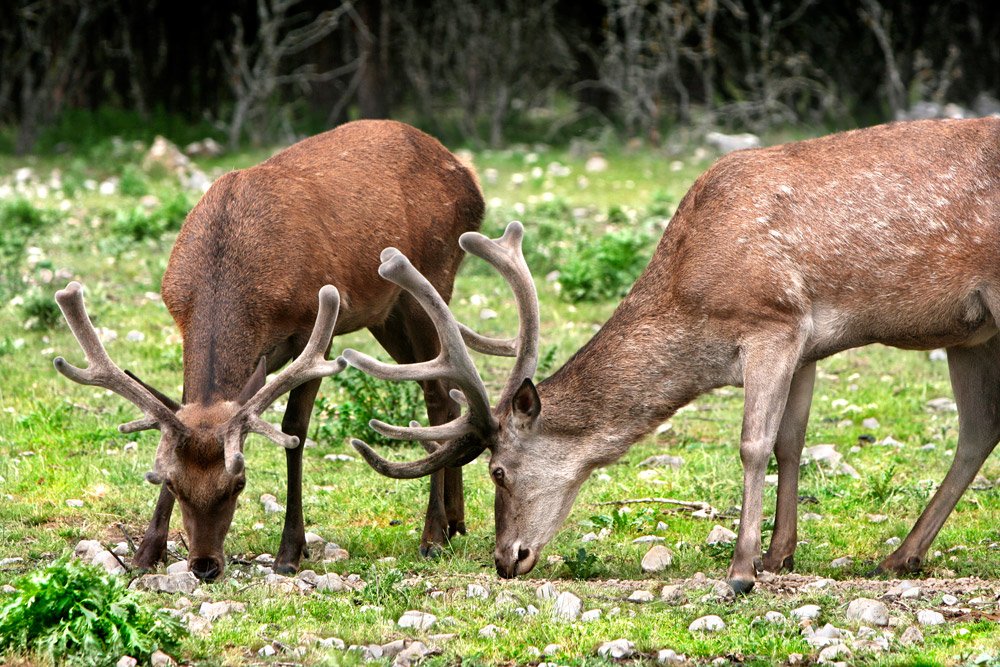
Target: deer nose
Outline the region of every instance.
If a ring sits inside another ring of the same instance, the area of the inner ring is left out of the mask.
[[[534,553],[531,548],[522,547],[518,542],[508,548],[497,548],[495,552],[495,561],[497,572],[500,577],[510,579],[527,572],[533,567],[535,560]]]
[[[221,563],[218,559],[211,557],[202,557],[192,560],[189,566],[190,571],[200,580],[210,583],[216,579],[221,575],[223,568]]]

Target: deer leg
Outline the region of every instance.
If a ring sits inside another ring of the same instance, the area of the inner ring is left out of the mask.
[[[438,355],[439,343],[433,325],[418,303],[408,295],[401,295],[400,301],[384,324],[370,329],[375,338],[397,363],[403,364],[429,360]],[[437,556],[452,535],[465,532],[464,519],[464,500],[461,469],[446,468],[431,474],[428,505],[419,549],[422,556],[431,557]],[[440,381],[421,382],[430,425],[443,424],[458,416],[459,407],[448,395],[446,385]],[[424,446],[432,450],[435,445],[428,443]]]
[[[305,549],[305,535],[302,502],[302,457],[314,402],[322,380],[321,378],[301,385],[290,392],[285,413],[282,420],[282,432],[299,437],[300,445],[294,449],[286,449],[287,487],[285,520],[280,544],[274,568],[277,573],[287,574],[296,572]]]
[[[995,337],[981,345],[971,348],[952,347],[947,350],[950,376],[959,415],[959,437],[954,460],[943,482],[902,544],[878,566],[878,570],[899,573],[915,572],[921,568],[927,550],[960,498],[1000,439],[1000,337]]]
[[[812,363],[799,369],[793,376],[785,409],[776,439],[775,450],[778,466],[778,483],[774,530],[769,547],[763,558],[763,569],[773,572],[794,569],[793,555],[797,544],[797,512],[799,469],[801,454],[804,444],[814,384],[816,365]]]
[[[156,568],[158,562],[165,560],[166,548],[170,520],[175,500],[173,495],[165,485],[161,485],[158,499],[151,519],[147,529],[133,560],[133,565],[140,570],[151,570]]]
[[[761,529],[764,480],[768,460],[774,448],[798,358],[796,341],[768,341],[765,345],[746,348],[744,363],[745,404],[740,447],[740,455],[744,471],[743,499],[738,535],[734,554],[728,573],[728,581],[736,593],[748,593],[753,587],[757,572],[761,565]],[[787,353],[789,343],[796,352],[793,356]]]

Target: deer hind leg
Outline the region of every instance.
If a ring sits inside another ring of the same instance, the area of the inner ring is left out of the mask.
[[[740,455],[744,471],[743,499],[738,535],[734,554],[728,573],[728,581],[736,593],[747,593],[753,588],[758,570],[762,568],[761,553],[761,528],[764,480],[767,463],[775,445],[799,356],[800,344],[796,336],[750,342],[744,349],[744,372],[745,404],[740,447]]]
[[[921,568],[927,550],[956,504],[1000,439],[1000,336],[996,336],[987,342],[972,348],[948,348],[949,373],[958,409],[959,425],[959,437],[954,460],[943,482],[902,544],[879,565],[878,570],[900,573],[914,572]]]
[[[401,295],[399,302],[384,324],[370,329],[377,341],[400,364],[424,361],[434,358],[439,352],[439,342],[433,325],[418,303],[408,295]],[[429,499],[419,552],[426,557],[435,557],[453,535],[465,532],[462,474],[461,468],[445,468],[430,475]],[[441,381],[420,382],[424,396],[430,425],[443,424],[459,415],[459,405],[448,396],[448,387]],[[431,450],[435,445],[428,443],[424,446]]]
[[[302,456],[315,399],[319,389],[322,378],[301,385],[290,392],[285,413],[282,420],[282,431],[287,434],[297,436],[301,444],[294,449],[286,449],[287,488],[285,517],[281,540],[274,568],[276,572],[284,574],[296,572],[306,547],[303,510],[302,505]]]
[[[793,557],[797,542],[797,512],[799,468],[801,454],[804,444],[814,385],[816,365],[812,363],[799,369],[793,376],[785,409],[776,439],[775,450],[778,466],[778,486],[774,529],[769,547],[763,558],[763,569],[773,572],[795,569]]]
[[[134,566],[141,570],[153,570],[161,560],[165,560],[166,548],[170,520],[175,500],[173,494],[167,489],[165,485],[161,485],[160,492],[150,523],[133,560]]]

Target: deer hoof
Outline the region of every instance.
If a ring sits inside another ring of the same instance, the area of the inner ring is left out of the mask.
[[[730,579],[728,582],[730,586],[737,595],[745,595],[750,593],[755,585],[755,581],[751,579]]]
[[[763,560],[763,570],[773,573],[778,573],[782,571],[794,572],[794,557],[790,555],[780,559],[776,556],[772,556],[766,553]]]
[[[436,559],[442,554],[442,546],[435,543],[430,543],[426,544],[420,544],[419,551],[422,556],[429,559]]]
[[[894,558],[891,556],[883,561],[873,570],[871,574],[894,574],[901,575],[910,574],[918,572],[922,569],[923,557],[914,555],[904,558]]]
[[[449,535],[449,538],[459,534],[464,535],[466,534],[466,527],[463,521],[459,521],[455,522],[450,522],[448,531]]]
[[[297,573],[299,565],[285,562],[279,562],[274,565],[274,572],[278,574],[285,575],[289,575]]]

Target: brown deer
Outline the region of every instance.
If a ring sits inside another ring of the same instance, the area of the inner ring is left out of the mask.
[[[725,385],[745,386],[745,406],[740,448],[745,481],[739,534],[728,577],[735,591],[749,592],[759,569],[792,568],[796,537],[797,480],[817,361],[842,350],[876,342],[909,349],[946,348],[959,417],[959,438],[954,461],[944,481],[904,542],[879,567],[901,573],[918,569],[932,540],[1000,437],[1000,119],[897,123],[725,156],[699,178],[681,202],[649,265],[604,327],[560,369],[536,387],[531,382],[538,331],[531,277],[512,240],[521,234],[516,223],[497,247],[479,235],[465,234],[459,242],[471,253],[494,246],[511,260],[495,264],[513,286],[523,318],[518,343],[522,355],[496,407],[491,410],[481,383],[462,363],[447,364],[450,370],[386,365],[347,349],[343,354],[348,363],[377,376],[397,379],[465,376],[463,387],[471,412],[450,434],[428,433],[427,438],[459,435],[421,461],[406,463],[387,462],[359,440],[353,444],[380,473],[399,478],[415,477],[474,458],[485,448],[491,449],[490,473],[495,483],[496,567],[502,577],[528,573],[565,518],[580,487],[595,468],[610,463],[686,403],[710,389]],[[402,256],[392,252],[379,271],[440,312],[435,321],[446,319],[447,308]],[[769,550],[761,557],[762,496],[766,464],[773,450],[780,467],[775,526]],[[464,355],[455,327],[439,322],[439,332],[452,360]],[[396,429],[377,422],[372,427],[395,436],[422,437],[420,429]]]
[[[164,554],[170,517],[176,497],[190,542],[188,561],[191,571],[202,580],[215,580],[224,570],[223,544],[245,477],[242,448],[247,431],[259,432],[287,449],[287,509],[275,570],[295,572],[306,544],[302,508],[302,451],[321,377],[338,371],[340,363],[320,363],[329,346],[330,336],[367,327],[386,351],[400,363],[419,362],[436,356],[439,344],[430,321],[410,295],[374,277],[380,249],[393,244],[407,253],[446,300],[463,256],[456,241],[461,233],[478,229],[485,209],[476,174],[432,137],[404,124],[390,121],[357,121],[297,143],[256,166],[222,175],[188,215],[171,253],[162,286],[163,300],[182,333],[184,378],[182,403],[176,402],[114,366],[101,347],[84,310],[78,287],[71,286],[57,298],[94,371],[87,374],[57,358],[55,367],[74,381],[107,387],[139,406],[145,418],[122,427],[123,433],[158,427],[162,434],[150,482],[163,484],[153,517],[134,560],[138,567],[152,568]],[[445,468],[434,473],[420,550],[430,556],[455,533],[465,533],[461,469]],[[459,406],[448,396],[446,383],[435,379],[421,383],[431,424],[441,424],[458,414]],[[340,289],[340,309],[335,322],[317,319],[316,292],[327,283]],[[277,397],[290,390],[280,431],[258,417]],[[264,378],[294,357],[299,359],[268,385]],[[313,321],[326,338],[309,341]],[[319,357],[305,364],[302,354],[318,352]]]

